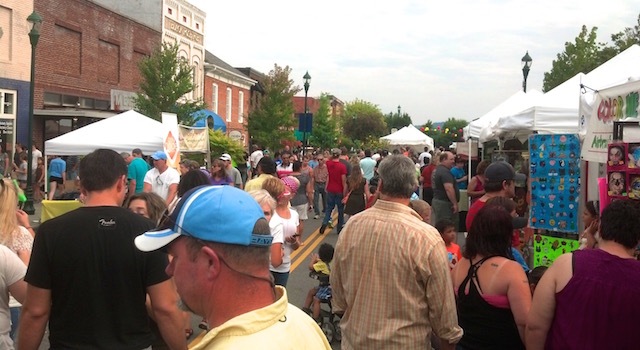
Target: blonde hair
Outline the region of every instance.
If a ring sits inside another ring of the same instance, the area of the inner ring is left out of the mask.
[[[271,196],[275,200],[277,201],[278,197],[280,197],[285,191],[285,186],[283,182],[279,179],[275,177],[270,177],[263,182],[262,189],[266,190]]]
[[[16,211],[18,203],[18,192],[15,183],[9,179],[2,179],[2,183],[0,185],[0,243],[11,248],[13,241],[13,234],[18,228],[18,224],[16,215]]]
[[[268,191],[264,189],[259,189],[261,190],[253,190],[248,192],[256,201],[260,206],[266,204],[270,207],[272,212],[275,210],[277,204],[275,199],[270,195]]]

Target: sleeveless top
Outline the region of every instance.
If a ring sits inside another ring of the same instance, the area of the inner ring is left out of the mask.
[[[458,289],[457,298],[459,324],[464,331],[463,336],[458,345],[466,349],[526,349],[521,339],[511,310],[492,306],[484,299],[478,290],[479,283],[477,271],[485,261],[493,256],[484,258],[469,267],[468,273]],[[465,294],[466,285],[469,284],[469,293]]]
[[[475,189],[474,187],[473,191],[482,191],[484,188],[483,184],[480,180],[476,174],[475,178],[477,179]],[[472,198],[470,203],[471,203],[472,206],[478,199],[482,197],[481,195],[480,197]]]
[[[638,349],[638,338],[637,333],[640,328],[640,305],[638,301],[640,296],[640,261],[618,257],[599,249],[573,251],[573,275],[566,286],[556,294],[556,304],[555,315],[546,340],[546,349]]]

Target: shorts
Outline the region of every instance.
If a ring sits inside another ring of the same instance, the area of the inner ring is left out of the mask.
[[[321,300],[328,300],[331,298],[332,294],[331,286],[329,285],[327,286],[322,286],[318,287],[318,291],[316,292],[315,297]]]
[[[62,185],[64,184],[64,180],[61,177],[51,176],[50,175],[49,182],[55,182],[60,185]]]
[[[293,209],[298,213],[300,221],[301,220],[307,220],[308,218],[308,214],[309,204],[307,203],[304,204],[295,206],[292,206],[292,210]]]

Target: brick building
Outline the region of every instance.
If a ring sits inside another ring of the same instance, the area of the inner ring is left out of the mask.
[[[35,9],[42,17],[41,35],[36,52],[34,136],[39,147],[43,146],[44,141],[121,111],[133,108],[130,99],[139,88],[138,84],[140,77],[137,66],[139,60],[151,54],[153,50],[161,41],[161,31],[110,10],[99,3],[85,0],[34,0]]]
[[[245,147],[249,145],[248,122],[249,105],[252,87],[258,82],[252,79],[214,55],[207,51],[205,55],[204,100],[210,110],[222,117],[226,124],[227,128],[227,135],[231,138],[239,142]]]
[[[28,135],[28,123],[29,103],[31,48],[28,33],[31,29],[31,24],[27,22],[27,18],[33,11],[33,2],[21,0],[3,0],[0,6],[0,145],[3,151],[13,151],[16,139],[26,143]]]

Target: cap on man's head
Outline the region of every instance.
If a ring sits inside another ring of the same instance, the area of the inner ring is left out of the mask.
[[[161,151],[156,151],[151,157],[155,160],[167,160],[167,156],[165,152]]]
[[[526,181],[526,176],[522,174],[517,174],[512,166],[508,163],[504,161],[498,161],[490,164],[485,171],[485,176],[488,183],[500,183],[504,181],[516,180],[517,181]]]
[[[331,151],[331,154],[334,156],[340,156],[342,152],[341,151],[341,150],[337,148],[333,148]]]
[[[245,246],[254,246],[269,247],[272,242],[272,237],[268,235],[253,234],[254,226],[259,219],[264,218],[263,212],[259,204],[246,192],[231,186],[200,186],[189,191],[183,196],[173,212],[164,225],[157,230],[147,232],[135,238],[135,246],[142,251],[153,251],[163,248],[181,235],[188,236],[205,241]]]
[[[142,156],[143,154],[142,150],[138,148],[136,148],[132,150],[132,154],[138,154]]]
[[[229,154],[225,153],[223,154],[219,157],[220,160],[227,161],[231,161],[231,156]]]

